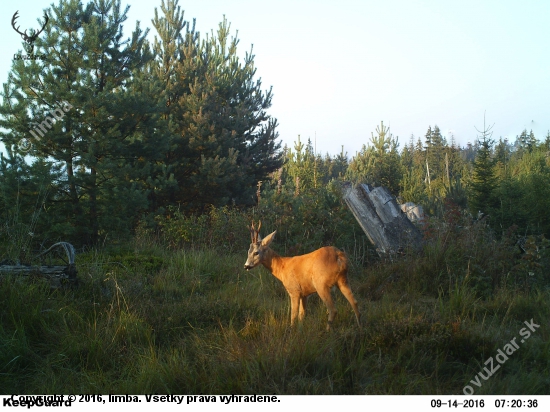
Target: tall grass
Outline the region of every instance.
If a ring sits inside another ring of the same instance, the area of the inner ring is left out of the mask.
[[[49,285],[36,280],[2,276],[0,283],[0,393],[207,393],[352,394],[459,394],[481,369],[485,361],[519,332],[526,320],[532,319],[541,326],[477,392],[481,394],[547,394],[550,386],[550,348],[548,252],[543,239],[532,239],[539,253],[526,260],[510,239],[495,240],[485,225],[465,217],[457,224],[432,219],[425,228],[426,242],[423,253],[386,262],[369,257],[369,261],[354,260],[349,279],[363,315],[363,330],[357,329],[351,309],[339,294],[335,294],[338,312],[332,333],[325,332],[326,310],[317,297],[312,297],[304,321],[292,330],[289,326],[289,300],[283,286],[262,267],[248,273],[243,270],[248,240],[246,228],[249,216],[235,214],[219,224],[211,215],[203,222],[179,220],[190,237],[181,244],[174,243],[174,231],[163,238],[153,232],[141,231],[134,242],[115,247],[91,250],[78,256],[80,285],[73,289],[50,290]]]

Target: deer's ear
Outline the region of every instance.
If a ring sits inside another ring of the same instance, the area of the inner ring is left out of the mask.
[[[264,238],[262,239],[261,244],[262,247],[268,247],[275,237],[276,231],[273,232]]]

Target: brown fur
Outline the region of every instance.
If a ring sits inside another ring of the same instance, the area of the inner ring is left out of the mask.
[[[253,242],[250,247],[248,257],[244,267],[248,270],[261,264],[282,282],[291,299],[291,326],[297,318],[301,321],[305,315],[308,296],[314,293],[318,294],[327,307],[328,311],[328,321],[327,330],[329,330],[337,312],[334,306],[331,294],[331,287],[337,286],[353,308],[358,325],[360,326],[360,315],[357,304],[347,280],[348,262],[345,253],[334,247],[330,246],[324,247],[307,254],[293,257],[282,257],[268,247],[273,239],[276,231],[272,233],[262,240],[252,224],[251,231]]]

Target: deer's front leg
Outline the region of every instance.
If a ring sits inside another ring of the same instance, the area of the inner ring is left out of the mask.
[[[299,294],[292,294],[291,296],[290,294],[291,304],[291,326],[294,324],[295,320],[298,316],[299,312],[300,301],[300,297]]]

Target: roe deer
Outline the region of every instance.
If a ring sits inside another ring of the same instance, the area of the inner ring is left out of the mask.
[[[297,316],[300,321],[305,317],[307,297],[316,292],[325,304],[328,310],[328,318],[327,331],[329,331],[336,314],[336,310],[331,295],[331,288],[336,285],[351,305],[355,313],[357,323],[360,328],[360,315],[357,304],[347,280],[348,262],[345,253],[334,247],[324,247],[308,254],[292,257],[281,257],[269,247],[274,238],[276,231],[262,239],[259,234],[261,223],[260,221],[256,230],[253,222],[250,228],[252,242],[248,252],[248,258],[244,266],[247,271],[261,264],[266,268],[278,279],[282,282],[291,299],[291,325],[293,325]]]

